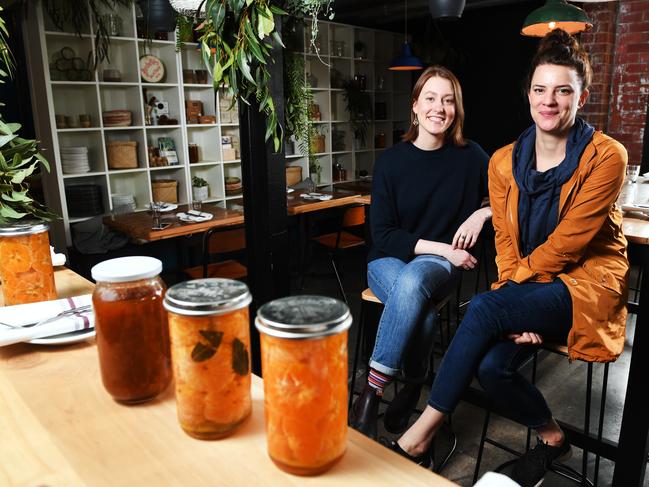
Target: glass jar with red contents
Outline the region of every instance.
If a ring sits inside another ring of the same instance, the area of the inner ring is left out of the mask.
[[[33,220],[0,226],[0,278],[5,306],[57,299],[49,244],[48,225],[41,221]]]
[[[129,404],[143,402],[153,398],[165,390],[172,379],[167,314],[163,306],[163,300],[166,286],[159,276],[163,265],[158,259],[142,256],[133,256],[107,260],[94,266],[91,271],[92,276],[97,282],[93,295],[97,347],[102,380],[105,388],[116,401]]]
[[[315,475],[323,472],[335,464],[345,452],[347,436],[347,365],[347,334],[353,320],[346,304],[336,299],[320,296],[301,295],[277,299],[259,307],[255,324],[260,333],[262,366],[264,385],[264,401],[268,454],[278,467],[290,473],[301,475]]]

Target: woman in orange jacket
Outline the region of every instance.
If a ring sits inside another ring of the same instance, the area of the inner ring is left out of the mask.
[[[516,463],[511,477],[524,487],[539,485],[550,463],[570,454],[570,447],[540,392],[516,371],[544,340],[567,343],[571,359],[602,362],[615,360],[622,351],[625,337],[628,262],[621,214],[615,203],[623,183],[627,156],[624,146],[596,130],[575,115],[587,99],[592,72],[587,54],[574,38],[563,31],[555,30],[543,39],[532,62],[527,88],[533,125],[522,134],[516,142],[497,151],[489,162],[489,190],[495,230],[499,280],[492,287],[492,291],[474,297],[443,360],[431,390],[427,407],[418,421],[391,447],[417,463],[429,464],[432,440],[446,416],[452,412],[475,374],[494,403],[528,427],[537,429],[539,443]]]

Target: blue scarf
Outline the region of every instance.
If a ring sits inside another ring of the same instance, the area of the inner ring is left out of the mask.
[[[567,142],[565,159],[557,166],[545,172],[536,171],[535,144],[537,126],[533,125],[524,131],[516,142],[513,154],[513,174],[519,189],[518,215],[520,232],[520,247],[523,255],[528,256],[537,247],[546,241],[558,224],[558,213],[560,194],[562,185],[570,179],[578,166],[582,154],[585,148],[592,139],[594,132],[594,128],[578,117],[569,133]]]

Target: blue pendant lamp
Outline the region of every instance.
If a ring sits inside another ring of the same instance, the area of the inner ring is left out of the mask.
[[[413,55],[411,47],[407,40],[407,0],[405,2],[405,40],[400,55],[394,58],[388,69],[394,71],[406,71],[423,70],[423,64],[420,59]]]
[[[585,11],[573,5],[567,3],[566,0],[547,0],[546,4],[530,13],[525,20],[521,32],[522,35],[537,37],[543,37],[549,32],[555,29],[561,29],[570,34],[575,34],[592,28],[593,24],[586,14]]]

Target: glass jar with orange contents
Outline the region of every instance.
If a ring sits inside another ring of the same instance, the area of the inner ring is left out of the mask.
[[[0,277],[5,306],[57,299],[49,244],[48,225],[40,221],[33,220],[0,226]]]
[[[188,281],[172,286],[165,296],[164,305],[168,312],[178,417],[182,429],[191,436],[200,439],[218,439],[231,433],[250,416],[252,409],[251,401],[250,340],[248,306],[252,298],[246,285],[240,281],[213,278]]]
[[[348,306],[339,300],[327,297],[302,295],[278,299],[265,304],[258,311],[255,324],[260,333],[268,455],[282,470],[299,475],[316,475],[330,468],[341,458],[346,448],[347,428],[347,334],[352,321]]]
[[[165,390],[172,380],[167,315],[162,303],[166,287],[159,276],[163,266],[159,259],[143,256],[132,256],[107,260],[95,265],[91,270],[92,276],[97,282],[92,298],[95,317],[96,339],[102,380],[105,388],[116,401],[131,404],[143,402],[153,398]]]

